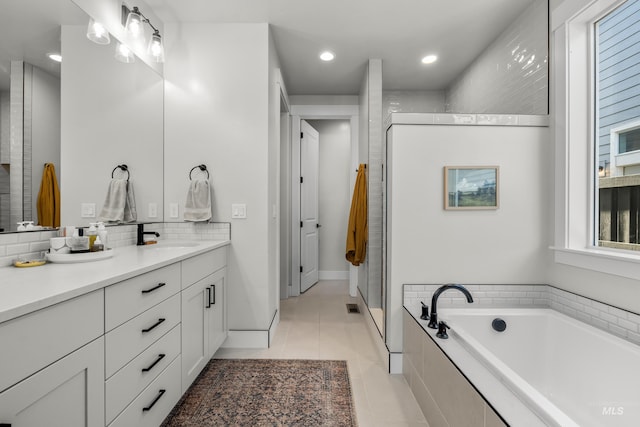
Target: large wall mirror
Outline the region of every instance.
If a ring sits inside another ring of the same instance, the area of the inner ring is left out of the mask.
[[[114,55],[117,40],[113,37],[109,45],[98,45],[85,38],[89,16],[70,0],[8,0],[3,3],[3,12],[0,23],[0,228],[5,232],[16,231],[16,222],[26,220],[38,221],[35,206],[45,163],[54,163],[60,188],[62,225],[85,225],[96,220],[105,199],[113,168],[120,164],[127,164],[134,189],[139,221],[162,221],[163,151],[163,78],[142,61],[127,64],[116,61]],[[62,64],[49,60],[47,53],[62,53]],[[82,215],[82,206],[93,206],[96,217]]]

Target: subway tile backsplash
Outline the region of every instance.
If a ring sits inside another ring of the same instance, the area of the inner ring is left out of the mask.
[[[21,256],[31,259],[40,257],[41,254],[49,249],[49,238],[58,236],[58,231],[34,231],[31,232],[0,234],[0,267],[11,266],[14,259]],[[231,223],[153,223],[145,225],[145,231],[157,231],[160,235],[159,240],[169,239],[174,240],[229,240],[231,236]],[[132,245],[136,245],[137,233],[136,225],[107,226],[108,236],[108,247],[114,248]]]
[[[634,313],[551,286],[542,284],[524,285],[508,285],[464,285],[472,294],[475,305],[482,307],[509,307],[550,308],[603,330],[640,345],[640,314]],[[412,313],[420,313],[421,301],[430,306],[433,293],[442,284],[405,284],[403,300],[405,307]],[[461,293],[453,292],[445,292],[438,299],[438,307],[463,307],[467,305],[466,299]]]

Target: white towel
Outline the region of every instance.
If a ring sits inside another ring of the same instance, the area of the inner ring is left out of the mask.
[[[191,181],[188,192],[184,210],[184,221],[207,221],[212,217],[211,202],[211,193],[208,180],[200,179],[195,179]]]
[[[113,223],[134,222],[137,220],[137,214],[135,206],[135,196],[134,198],[132,183],[124,179],[112,179],[109,185],[105,201],[100,214],[100,221]]]

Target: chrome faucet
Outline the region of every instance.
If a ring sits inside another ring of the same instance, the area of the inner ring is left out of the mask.
[[[144,223],[140,223],[138,224],[137,225],[137,245],[143,245],[145,244],[144,239],[144,235],[154,235],[159,238],[160,234],[157,232],[145,232],[144,229]]]
[[[438,329],[437,310],[437,301],[440,295],[445,291],[451,289],[456,289],[463,293],[466,298],[468,303],[472,303],[473,299],[470,293],[464,286],[457,284],[446,284],[439,287],[434,293],[432,297],[431,310],[430,319],[427,327],[434,329]]]

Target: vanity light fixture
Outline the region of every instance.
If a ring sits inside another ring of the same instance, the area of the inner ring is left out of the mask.
[[[147,52],[155,62],[161,63],[164,62],[164,49],[160,32],[140,10],[139,8],[135,6],[130,10],[124,5],[122,6],[123,18],[126,12],[125,30],[129,35],[135,39],[140,39],[144,38],[144,23],[147,23],[153,31],[148,45]]]
[[[430,64],[436,62],[438,58],[436,55],[430,54],[431,55],[424,56],[421,61],[424,64]]]
[[[98,44],[104,45],[108,45],[110,42],[110,36],[108,31],[104,27],[101,23],[97,22],[92,18],[90,18],[87,31],[87,38],[92,41]]]
[[[131,63],[135,62],[135,56],[131,50],[125,44],[118,42],[116,48],[115,59],[121,62],[126,63]]]
[[[331,61],[335,58],[335,54],[333,52],[329,51],[324,51],[319,56],[321,60],[327,62]]]

